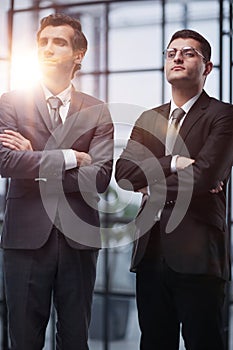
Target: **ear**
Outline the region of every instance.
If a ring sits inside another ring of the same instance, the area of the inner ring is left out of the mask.
[[[74,63],[77,64],[81,64],[82,61],[85,55],[85,51],[81,50],[79,50],[75,52],[75,58]]]
[[[203,73],[204,76],[210,75],[208,74],[211,72],[213,68],[213,63],[211,61],[207,61],[205,64],[205,69]]]

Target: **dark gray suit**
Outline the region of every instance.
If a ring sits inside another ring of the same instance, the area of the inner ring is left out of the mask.
[[[137,230],[134,245],[131,270],[137,272],[141,287],[138,293],[139,321],[144,325],[143,316],[148,323],[144,331],[150,333],[149,337],[156,335],[156,330],[149,330],[154,320],[148,321],[155,300],[162,305],[162,299],[157,293],[159,282],[153,279],[153,269],[161,263],[167,273],[176,276],[177,288],[181,288],[181,292],[185,290],[182,278],[186,275],[190,286],[194,286],[192,293],[195,294],[196,278],[206,276],[205,284],[209,277],[224,280],[229,279],[229,239],[226,222],[226,184],[230,174],[233,161],[233,106],[219,101],[210,97],[203,91],[186,116],[180,130],[180,136],[177,140],[172,153],[194,159],[195,164],[173,174],[170,169],[171,155],[165,156],[165,141],[167,130],[170,104],[166,104],[143,113],[139,118],[136,123],[126,148],[122,153],[116,165],[116,180],[121,187],[129,190],[133,188],[136,191],[146,186],[149,186],[150,196],[144,195],[142,207],[136,220]],[[220,180],[224,181],[224,190],[217,194],[212,194],[209,190],[216,187]],[[145,268],[151,277],[151,285],[147,287],[143,277],[146,273]],[[212,337],[213,341],[211,349],[221,349],[220,342]],[[182,308],[191,304],[183,299],[177,303]],[[151,344],[147,349],[154,349],[155,344],[151,339]],[[149,301],[149,290],[151,290],[151,305]],[[169,319],[169,311],[164,317]],[[145,290],[141,297],[141,288]],[[162,319],[157,321],[162,325]],[[159,218],[155,219],[159,211]],[[192,320],[189,327],[193,327]],[[210,306],[210,310],[215,309]]]
[[[59,324],[61,333],[58,337],[58,344],[67,338],[66,349],[78,348],[72,339],[70,344],[66,333],[62,334],[65,327],[75,329],[81,349],[87,349],[87,329],[90,318],[90,308],[95,279],[95,270],[97,253],[100,246],[100,226],[98,208],[98,194],[106,190],[111,177],[113,146],[113,127],[109,112],[104,103],[88,95],[73,90],[68,114],[65,124],[54,131],[42,89],[38,86],[30,92],[11,92],[3,95],[0,101],[0,133],[9,128],[15,130],[31,141],[33,151],[13,151],[0,145],[0,169],[2,177],[11,178],[7,199],[6,210],[1,243],[5,258],[6,292],[8,300],[10,321],[15,324],[16,331],[12,331],[12,339],[17,339],[13,348],[17,347],[17,340],[23,350],[36,350],[40,342],[39,350],[43,345],[44,331],[49,315],[51,290],[55,290],[54,300],[60,317],[71,321],[65,325]],[[62,149],[72,149],[82,152],[89,153],[92,159],[92,165],[65,170]],[[25,286],[30,282],[41,285],[41,303],[39,307],[31,294],[25,292]],[[69,269],[68,273],[56,267],[56,248]],[[30,304],[40,309],[44,317],[33,320],[34,315],[25,312]],[[23,304],[22,309],[15,308],[14,301],[18,290],[18,301]],[[69,308],[63,311],[63,305],[68,305],[65,288],[68,288]],[[20,276],[20,268],[26,272],[17,279],[17,265]],[[35,326],[37,322],[43,329],[39,334]],[[25,339],[23,333],[22,324],[28,331]],[[40,263],[34,265],[35,259],[41,260],[41,272]],[[54,222],[58,225],[59,231],[54,227]],[[39,342],[36,338],[41,333]],[[55,266],[50,270],[51,263]],[[11,278],[16,273],[15,279]],[[26,338],[32,338],[26,342]]]
[[[168,104],[143,113],[137,122],[132,132],[130,141],[117,163],[116,172],[116,179],[121,186],[125,187],[122,180],[126,179],[133,185],[134,191],[149,185],[150,191],[148,210],[153,207],[153,219],[156,213],[156,208],[163,208],[160,222],[161,236],[163,244],[163,253],[170,266],[179,272],[202,273],[209,273],[224,278],[229,278],[229,252],[227,247],[228,237],[226,226],[226,205],[225,190],[215,195],[211,194],[209,190],[215,187],[219,180],[227,181],[229,177],[233,160],[233,106],[213,99],[204,92],[188,113],[180,131],[181,140],[177,140],[173,153],[194,158],[195,162],[194,167],[189,167],[178,174],[170,171],[171,155],[165,156],[165,139],[170,105]],[[167,223],[176,203],[178,191],[182,195],[188,192],[190,196],[181,198],[187,200],[187,210],[181,222],[170,235],[165,233]],[[146,233],[146,238],[142,237],[143,244],[136,242],[136,250],[133,254],[132,268],[134,271],[143,255],[149,237]],[[211,227],[217,234],[203,236]],[[139,218],[139,228],[143,224]],[[200,232],[195,225],[201,230]]]

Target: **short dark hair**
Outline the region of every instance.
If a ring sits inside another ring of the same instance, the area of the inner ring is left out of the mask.
[[[175,40],[176,39],[181,38],[186,39],[191,38],[199,42],[200,44],[201,53],[202,53],[206,60],[207,61],[209,61],[211,58],[211,47],[209,42],[199,33],[193,30],[187,29],[183,29],[174,33],[171,38],[167,47],[171,44],[171,42]]]
[[[71,17],[62,13],[56,13],[47,16],[41,19],[40,23],[40,27],[37,33],[37,41],[39,40],[40,36],[41,33],[44,28],[48,26],[56,26],[67,25],[71,26],[74,30],[74,35],[72,39],[71,38],[72,46],[74,51],[79,50],[83,52],[85,54],[87,50],[87,47],[88,43],[86,38],[82,31],[82,27],[80,21],[77,19]],[[81,68],[77,64],[73,72],[73,73],[77,70]]]

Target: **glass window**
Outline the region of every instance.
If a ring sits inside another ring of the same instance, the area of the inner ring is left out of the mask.
[[[5,92],[9,90],[9,77],[10,63],[6,60],[0,60],[0,67],[1,77],[0,92],[0,96]]]
[[[102,5],[91,5],[87,6],[71,7],[66,10],[65,9],[65,13],[76,18],[80,19],[82,25],[82,29],[88,41],[88,49],[83,61],[82,72],[98,72],[105,69],[106,61],[106,40],[105,35],[106,31],[105,14],[105,7]]]
[[[88,40],[88,50],[82,64],[82,69],[73,82],[79,90],[104,100],[108,99],[109,107],[115,126],[115,161],[126,144],[135,121],[144,110],[161,104],[163,99],[167,102],[171,97],[171,87],[165,80],[163,70],[163,58],[162,51],[173,33],[182,28],[190,28],[201,32],[211,42],[214,68],[206,80],[205,89],[209,95],[219,98],[221,87],[223,100],[230,101],[229,92],[231,88],[230,72],[233,68],[229,61],[230,52],[229,17],[230,1],[205,0],[131,1],[105,2],[89,0],[84,1],[70,0],[14,0],[15,12],[13,16],[13,28],[12,63],[10,68],[7,14],[11,1],[0,1],[0,63],[1,79],[0,94],[10,88],[21,87],[24,83],[28,85],[28,77],[35,77],[36,67],[36,34],[40,18],[56,11],[51,6],[62,5],[62,12],[80,19],[85,34]],[[109,214],[111,230],[109,237],[111,249],[101,249],[97,267],[97,275],[90,333],[90,347],[94,350],[102,350],[104,346],[104,331],[107,320],[108,342],[108,350],[128,349],[136,350],[139,345],[139,332],[135,299],[135,275],[129,272],[132,243],[123,244],[133,236],[127,226],[121,223],[122,219],[131,220],[135,216],[140,200],[140,194],[130,193],[118,188],[113,177],[111,183],[107,206],[103,197],[100,202],[103,217],[107,207]],[[223,3],[224,18],[223,23],[223,82],[219,81],[219,63],[220,22],[219,11],[220,3]],[[51,350],[54,337],[54,322],[50,320],[46,340],[45,350]],[[0,183],[0,194],[3,199],[5,183],[3,179]],[[230,349],[233,345],[233,331],[230,335]],[[230,300],[233,300],[233,286],[231,282]],[[48,8],[31,10],[35,5]],[[230,306],[230,316],[232,320],[233,307]],[[180,350],[185,349],[181,338]],[[165,12],[164,23],[162,23],[163,15],[163,5]],[[105,312],[108,303],[107,319]]]
[[[1,42],[0,49],[0,59],[6,58],[8,55],[8,21],[7,12],[9,8],[9,1],[1,1],[0,8],[0,44]]]
[[[161,5],[155,2],[141,2],[137,3],[130,2],[123,4],[118,4],[110,6],[109,25],[109,70],[127,70],[149,68],[160,66],[161,62],[160,54],[161,50],[161,28],[160,24],[161,18]]]
[[[54,11],[50,9],[45,11],[37,12],[21,12],[14,15],[13,35],[12,42],[11,70],[11,76],[10,85],[11,89],[18,89],[25,88],[34,84],[38,80],[39,76],[39,71],[37,63],[37,55],[36,34],[39,27],[39,22],[41,18],[53,12]]]
[[[64,4],[64,0],[58,0],[52,1],[48,0],[14,0],[15,5],[15,9],[26,9],[28,8],[39,4],[41,7],[44,6],[50,6],[53,1],[54,4],[55,5],[59,5],[59,4],[63,5]],[[65,3],[67,6],[68,7],[69,5],[82,1],[74,0],[66,0]],[[92,2],[92,0],[85,0],[85,4],[87,2]],[[98,2],[98,1],[99,0],[95,1]]]
[[[78,73],[73,81],[74,84],[77,89],[85,93],[95,96],[95,97],[105,101],[106,99],[106,76],[103,74],[93,75],[95,74],[85,74],[83,75]],[[85,66],[86,66],[86,62],[84,61],[83,61],[81,73],[83,71]]]
[[[114,102],[134,104],[139,106],[151,108],[157,105],[161,102],[162,87],[161,83],[162,81],[160,72],[155,72],[151,71],[153,72],[125,73],[117,74],[117,73],[109,75],[109,102],[112,103]]]
[[[103,297],[95,294],[93,302],[92,317],[90,327],[90,331],[89,344],[91,349],[103,349],[103,344],[104,334],[106,327],[108,332],[109,350],[116,350],[128,348],[134,350],[138,348],[140,333],[137,318],[137,312],[135,299],[127,297],[112,296],[108,299],[107,304]],[[106,304],[108,312],[107,320],[107,324],[104,324],[103,320],[106,320]]]

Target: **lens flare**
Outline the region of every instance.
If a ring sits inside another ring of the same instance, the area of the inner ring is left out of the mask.
[[[16,53],[12,56],[11,65],[11,71],[10,88],[13,89],[24,89],[31,88],[32,86],[36,84],[40,77],[40,72],[36,54],[32,51],[23,51],[25,52]]]

